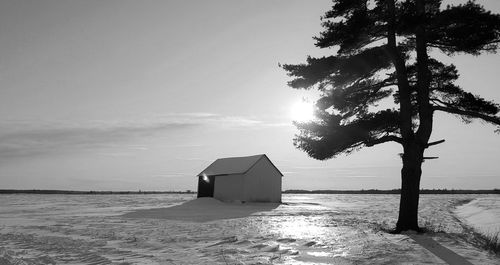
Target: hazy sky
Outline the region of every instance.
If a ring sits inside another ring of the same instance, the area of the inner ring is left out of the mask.
[[[308,94],[287,87],[288,77],[277,63],[302,63],[308,55],[318,56],[332,51],[316,49],[312,37],[321,32],[320,17],[331,5],[331,1],[277,0],[235,1],[231,0],[141,1],[129,0],[67,1],[57,0],[1,0],[0,5],[0,188],[98,190],[196,190],[196,175],[218,157],[266,154],[284,174],[283,189],[387,189],[400,187],[400,146],[392,143],[362,150],[352,155],[317,162],[292,146],[292,139],[296,130],[291,121],[291,107]],[[423,188],[500,188],[500,135],[494,133],[494,127],[477,122],[466,124],[451,116],[437,112],[432,140],[446,139],[445,143],[429,149],[427,155],[441,157],[424,163]],[[459,56],[443,59],[456,64],[461,73],[460,84],[469,90],[500,103],[498,83],[500,56],[488,54],[483,56]],[[479,1],[495,12],[500,12],[500,0]]]

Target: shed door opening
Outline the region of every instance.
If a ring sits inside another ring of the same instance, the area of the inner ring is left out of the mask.
[[[198,198],[203,197],[213,197],[214,193],[215,176],[211,176],[207,177],[200,176],[198,182],[198,192],[197,196]]]

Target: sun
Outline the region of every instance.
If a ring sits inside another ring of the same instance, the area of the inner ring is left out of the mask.
[[[300,101],[295,103],[291,106],[290,114],[292,120],[298,122],[304,122],[309,121],[314,119],[314,111],[313,104],[303,100]]]

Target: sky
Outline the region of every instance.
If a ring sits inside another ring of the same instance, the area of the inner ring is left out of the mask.
[[[308,55],[317,56],[329,55],[334,51],[317,49],[312,38],[321,31],[320,16],[331,7],[331,1],[278,0],[234,1],[230,0],[144,1],[122,0],[41,0],[1,0],[0,5],[0,189],[135,190],[196,190],[197,180],[195,176],[217,158],[266,154],[283,173],[283,189],[391,189],[400,187],[400,146],[392,143],[363,149],[353,154],[324,161],[316,161],[292,146],[292,139],[297,130],[292,124],[292,108],[304,98],[312,97],[310,92],[294,90],[286,85],[290,79],[278,65],[303,63]],[[424,163],[421,188],[482,189],[500,188],[500,135],[494,132],[494,127],[477,121],[467,125],[452,116],[437,112],[432,140],[446,139],[445,143],[430,148],[425,155],[440,157]],[[461,75],[458,83],[468,90],[500,103],[498,53],[476,56],[440,57],[457,65]],[[496,13],[500,13],[500,0],[477,1]]]

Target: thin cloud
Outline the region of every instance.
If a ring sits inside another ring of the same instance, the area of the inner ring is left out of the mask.
[[[0,135],[0,157],[4,158],[35,155],[46,153],[56,152],[67,149],[74,148],[80,149],[85,148],[106,147],[110,145],[114,145],[131,139],[145,136],[161,132],[185,129],[194,126],[189,124],[169,123],[153,124],[148,126],[132,125],[133,126],[120,125],[115,127],[111,126],[95,127],[97,126],[85,127],[81,126],[77,127],[47,128],[32,129]]]
[[[187,177],[194,177],[195,175],[187,173],[165,173],[163,174],[158,174],[151,177],[156,178],[170,178]]]
[[[201,113],[173,113],[161,116],[156,119],[162,120],[164,119],[181,123],[188,124],[200,124],[213,126],[218,127],[231,127],[252,126],[262,124],[266,124],[259,120],[246,117],[234,116],[229,116],[211,113]]]
[[[97,153],[97,155],[105,156],[110,157],[131,157],[135,155],[133,153],[119,152],[100,152],[102,153]]]
[[[82,150],[100,148],[107,148],[115,146],[126,146],[127,141],[157,134],[166,134],[184,130],[193,130],[203,126],[214,128],[244,127],[262,124],[262,122],[254,119],[249,119],[244,117],[226,116],[210,113],[174,113],[150,119],[127,121],[92,121],[85,123],[79,123],[58,121],[54,122],[22,121],[5,121],[0,124],[0,159],[4,160],[14,158],[38,156],[53,153],[60,153],[66,151]],[[141,149],[147,148],[140,145]]]

